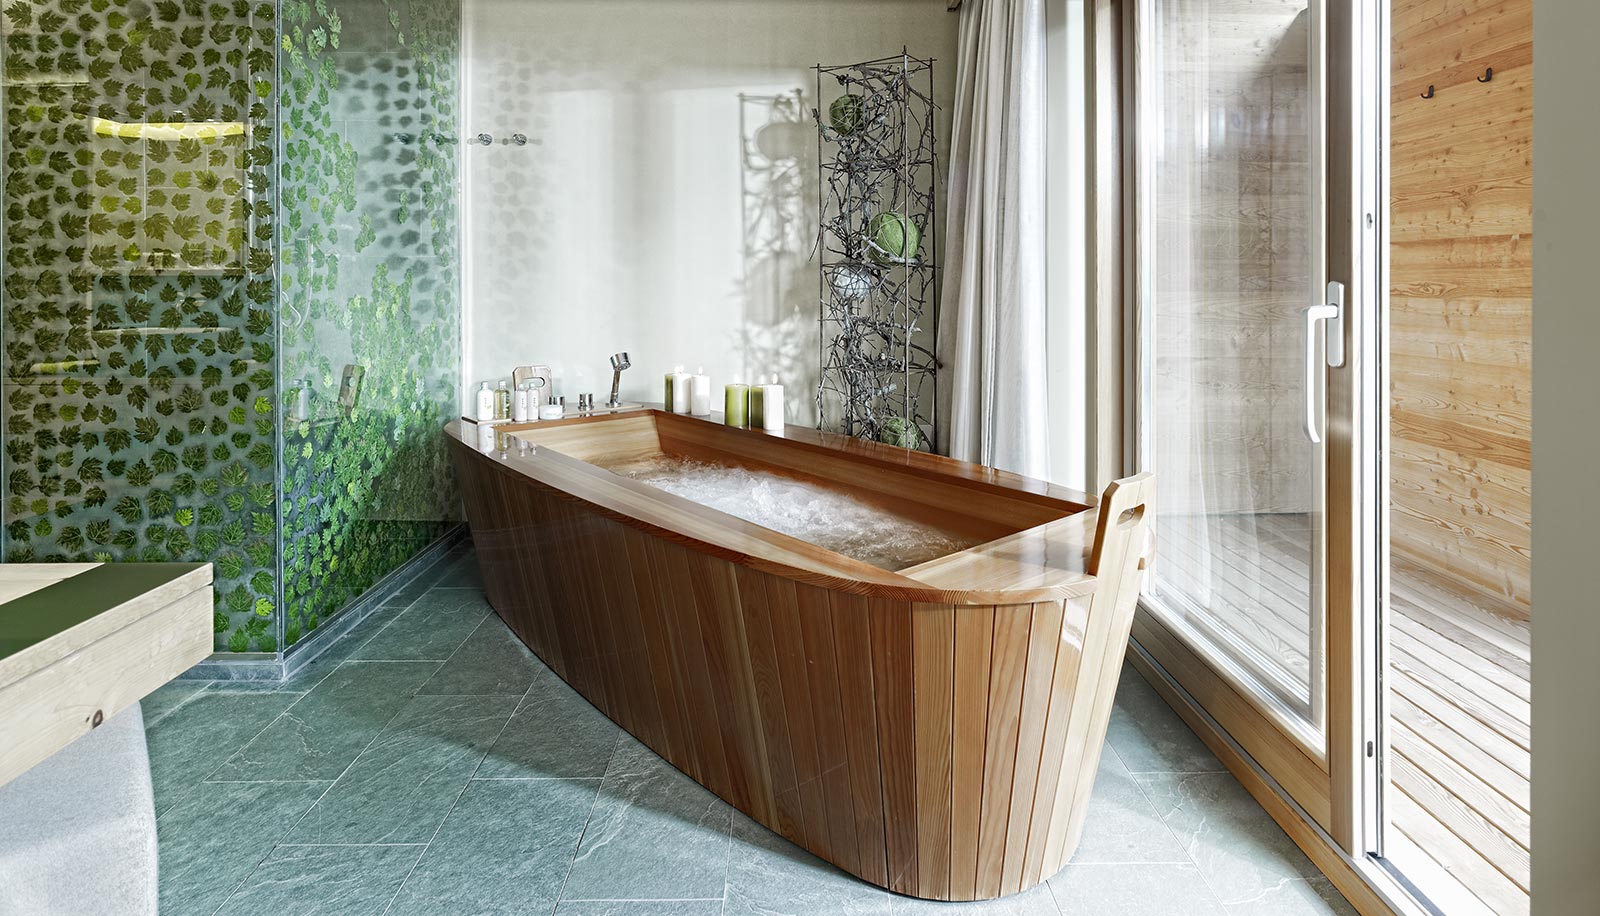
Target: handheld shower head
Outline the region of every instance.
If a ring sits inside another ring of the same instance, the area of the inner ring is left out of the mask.
[[[613,371],[613,383],[607,407],[617,408],[621,406],[621,402],[619,392],[621,375],[622,371],[631,367],[631,362],[628,353],[624,351],[611,356],[610,361]]]

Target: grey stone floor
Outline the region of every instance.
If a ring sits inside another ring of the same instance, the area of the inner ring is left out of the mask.
[[[950,916],[1187,916],[1354,914],[1352,909],[1134,670],[1125,668],[1083,843],[1072,863],[1043,886],[1014,897],[980,904],[938,904],[895,896],[845,875],[760,827],[679,773],[603,717],[531,655],[488,608],[469,551],[449,556],[291,681],[269,684],[178,681],[145,701],[160,839],[163,915],[539,914],[559,916],[669,916],[944,913]]]

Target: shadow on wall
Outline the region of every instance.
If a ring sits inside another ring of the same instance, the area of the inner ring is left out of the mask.
[[[811,423],[817,359],[815,246],[816,152],[809,105],[800,89],[777,93],[686,90],[681,93],[559,87],[564,78],[526,61],[513,65],[499,88],[508,94],[523,80],[539,80],[549,90],[520,96],[515,113],[493,127],[494,144],[467,148],[473,158],[474,262],[485,267],[475,279],[474,374],[487,379],[505,377],[514,365],[545,362],[555,370],[557,393],[575,401],[577,393],[607,390],[606,357],[613,351],[630,350],[638,368],[624,377],[625,398],[658,402],[660,374],[677,363],[711,372],[715,385],[777,374],[787,386],[791,422]],[[504,142],[513,131],[530,137],[525,147]]]
[[[497,142],[463,147],[467,188],[469,318],[466,381],[506,378],[514,366],[542,362],[553,369],[557,395],[608,392],[610,353],[628,351],[635,367],[624,375],[621,395],[628,400],[661,401],[661,375],[677,364],[711,374],[715,386],[777,373],[785,385],[791,422],[810,423],[817,372],[816,147],[811,118],[814,63],[873,57],[908,44],[945,61],[953,58],[955,19],[919,0],[606,0],[479,0],[466,8],[466,136],[488,132]],[[501,142],[516,132],[529,138],[524,146]]]
[[[786,385],[786,415],[791,422],[809,425],[815,421],[814,391],[817,378],[818,355],[817,327],[818,277],[815,259],[817,182],[815,128],[803,89],[777,95],[739,94],[741,185],[744,236],[742,297],[743,321],[734,334],[734,344],[749,374],[743,381],[754,383],[775,373]]]

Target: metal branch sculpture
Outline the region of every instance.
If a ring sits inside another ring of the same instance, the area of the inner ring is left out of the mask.
[[[817,66],[817,99],[822,100],[824,83],[837,83],[840,92],[826,110],[813,110],[818,129],[820,378],[817,393],[818,427],[911,448],[927,448],[936,440],[938,283],[935,190],[937,179],[933,91],[933,60],[916,59],[903,50],[901,55],[843,66]]]

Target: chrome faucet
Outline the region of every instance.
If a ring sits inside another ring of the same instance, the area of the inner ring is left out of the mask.
[[[613,382],[610,396],[607,406],[613,408],[620,408],[622,404],[619,393],[622,371],[631,367],[631,362],[627,352],[622,352],[613,355],[610,359],[611,366],[613,370]]]

